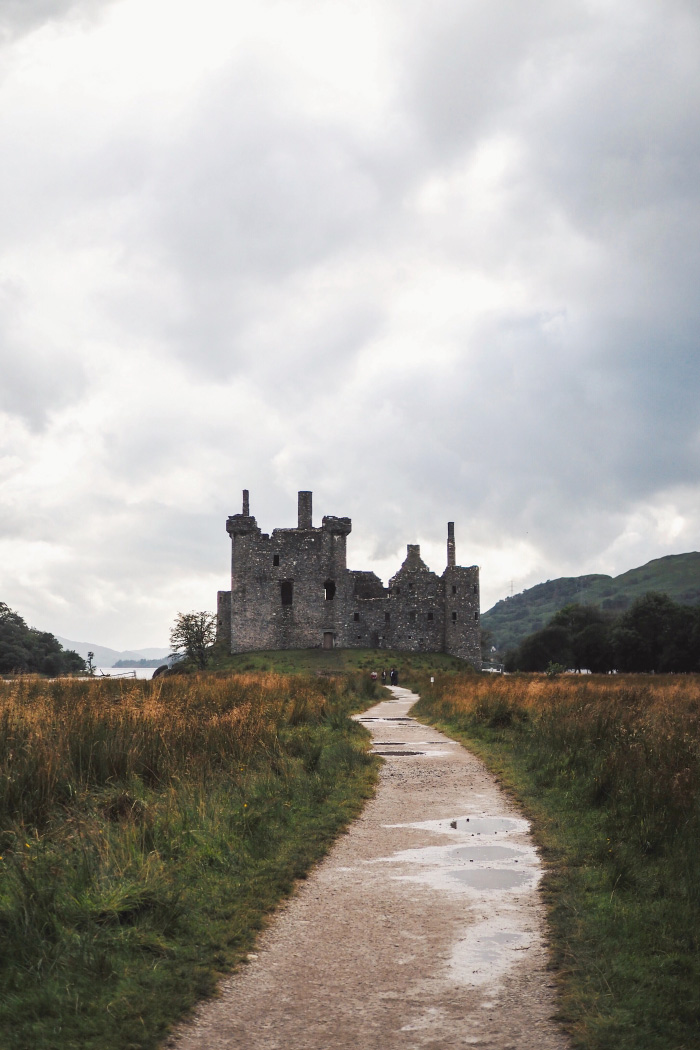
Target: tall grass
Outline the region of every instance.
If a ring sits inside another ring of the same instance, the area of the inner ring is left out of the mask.
[[[423,695],[416,711],[472,743],[516,791],[536,822],[536,831],[553,867],[545,882],[550,897],[559,964],[565,976],[563,1013],[579,1046],[590,1048],[654,1048],[670,1050],[696,1046],[700,1022],[700,681],[696,676],[527,676],[451,678],[438,676],[432,685],[428,679],[416,683]]]
[[[0,684],[0,1043],[7,1048],[153,1047],[181,1011],[212,988],[217,974],[241,960],[265,914],[324,850],[371,790],[375,766],[367,752],[364,731],[346,715],[367,701],[357,695],[376,692],[371,683],[268,674],[199,675],[161,680],[46,681],[27,678]]]

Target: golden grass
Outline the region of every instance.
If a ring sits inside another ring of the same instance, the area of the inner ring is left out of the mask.
[[[87,789],[136,777],[153,786],[176,777],[205,774],[209,770],[231,767],[262,751],[275,752],[281,727],[322,719],[337,684],[272,674],[243,674],[224,678],[205,676],[149,680],[45,680],[29,677],[0,683],[0,816],[6,820],[41,824],[55,805],[66,805]]]

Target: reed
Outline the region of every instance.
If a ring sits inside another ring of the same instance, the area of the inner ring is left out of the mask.
[[[3,951],[0,960],[0,1026],[3,1048],[97,1047],[101,1050],[154,1047],[181,1012],[212,988],[217,976],[243,959],[267,913],[325,850],[371,792],[377,763],[368,755],[366,734],[347,714],[366,703],[357,692],[377,692],[363,682],[265,673],[144,680],[54,681],[26,678],[0,683],[0,923]]]
[[[578,1047],[677,1050],[694,1045],[700,1025],[700,731],[700,679],[695,676],[480,676],[417,681],[422,697],[416,712],[474,747],[516,793],[531,818],[550,871],[544,881],[562,986],[562,1015]]]

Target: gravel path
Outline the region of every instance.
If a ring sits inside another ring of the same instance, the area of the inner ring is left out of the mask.
[[[192,1021],[180,1027],[166,1045],[179,1050],[407,1050],[467,1047],[565,1050],[569,1042],[550,1018],[556,1004],[543,941],[543,914],[536,889],[541,869],[525,823],[477,758],[454,741],[406,716],[417,696],[397,686],[392,698],[359,717],[373,733],[375,750],[386,756],[376,797],[275,918],[244,969],[221,984],[221,997],[202,1005]]]

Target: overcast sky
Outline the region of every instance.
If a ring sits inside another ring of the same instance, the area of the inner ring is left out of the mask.
[[[387,582],[414,541],[433,570],[444,570],[446,521],[455,520],[458,564],[482,566],[482,607],[544,579],[590,572],[620,573],[651,558],[700,548],[699,408],[700,218],[700,10],[694,0],[269,0],[0,0],[0,597],[36,627],[118,648],[165,645],[175,612],[215,607],[216,590],[228,586],[227,514],[238,512],[244,486],[263,531],[296,524],[296,490],[313,489],[315,525],[324,513],[352,516],[349,568],[373,568]]]

